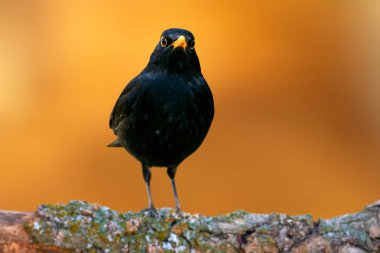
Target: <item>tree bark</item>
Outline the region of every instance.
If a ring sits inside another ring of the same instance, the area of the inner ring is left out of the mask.
[[[41,205],[35,213],[12,212],[6,211],[0,212],[0,252],[28,252],[35,253],[46,252],[187,252],[291,252],[295,253],[308,252],[332,252],[345,253],[380,252],[380,201],[368,206],[361,212],[341,216],[327,220],[321,219],[315,220],[309,215],[292,216],[284,214],[272,214],[266,215],[249,213],[242,211],[238,211],[225,215],[210,217],[187,213],[177,214],[171,209],[159,209],[158,214],[153,216],[146,210],[138,212],[119,213],[103,206],[80,201],[74,201],[67,204]]]

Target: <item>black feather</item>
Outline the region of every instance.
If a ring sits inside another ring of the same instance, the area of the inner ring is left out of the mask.
[[[202,74],[198,58],[195,49],[190,47],[183,48],[181,47],[173,48],[170,44],[183,34],[187,43],[195,41],[193,35],[188,31],[181,29],[168,29],[161,35],[166,37],[168,42],[166,47],[161,46],[160,41],[151,56],[147,67],[126,86],[116,103],[111,115],[109,124],[117,136],[122,146],[142,163],[148,166],[170,166],[177,165],[197,149],[201,144],[206,136],[214,116],[213,96]]]

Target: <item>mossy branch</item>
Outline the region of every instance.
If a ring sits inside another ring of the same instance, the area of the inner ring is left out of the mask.
[[[261,215],[238,211],[225,215],[213,217],[183,213],[179,216],[171,209],[158,209],[158,217],[151,217],[147,211],[120,213],[99,205],[78,201],[74,201],[67,204],[47,205],[41,205],[35,213],[7,212],[0,212],[0,252],[95,252],[237,252],[340,252],[345,253],[380,252],[380,201],[365,208],[362,212],[345,215],[328,220],[320,219],[316,221],[309,215],[292,216],[284,214],[277,214]]]

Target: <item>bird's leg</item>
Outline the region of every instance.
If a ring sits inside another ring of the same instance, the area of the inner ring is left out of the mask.
[[[179,199],[178,196],[176,188],[175,180],[174,180],[177,168],[177,164],[176,166],[172,166],[167,168],[167,173],[171,180],[174,194],[176,205],[176,212],[179,213],[181,212]]]
[[[142,166],[143,176],[145,181],[148,194],[148,196],[149,210],[152,215],[157,213],[157,211],[154,206],[153,203],[151,195],[150,185],[151,173],[150,167],[143,164]]]

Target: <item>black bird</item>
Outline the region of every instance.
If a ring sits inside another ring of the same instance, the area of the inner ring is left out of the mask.
[[[176,203],[176,211],[180,213],[180,205],[174,179],[178,165],[198,148],[206,136],[214,116],[213,96],[201,72],[200,64],[194,47],[195,41],[192,33],[183,29],[174,28],[163,31],[158,43],[151,56],[148,64],[139,75],[132,79],[122,92],[115,105],[110,117],[109,123],[117,138],[109,147],[123,147],[132,155],[141,162],[143,174],[148,193],[149,209],[152,213],[156,212],[152,200],[150,188],[151,166],[167,167],[167,173],[171,180]]]

